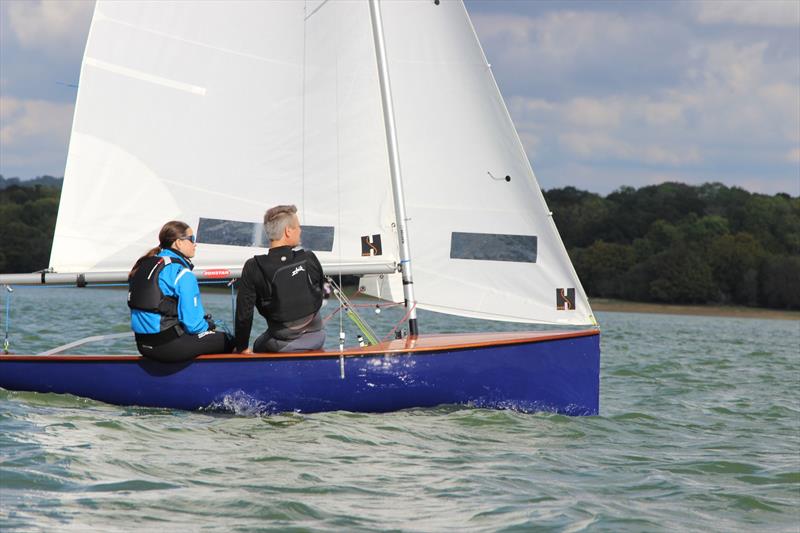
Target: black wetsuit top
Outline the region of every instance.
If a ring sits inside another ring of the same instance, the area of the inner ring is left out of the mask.
[[[238,290],[236,305],[235,350],[241,351],[248,347],[251,330],[254,306],[267,321],[270,332],[278,332],[295,322],[310,320],[320,309],[322,301],[324,277],[321,265],[313,252],[304,250],[294,250],[289,245],[269,249],[269,253],[249,259],[244,265],[241,277],[237,284]]]

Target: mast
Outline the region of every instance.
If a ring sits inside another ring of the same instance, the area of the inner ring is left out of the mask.
[[[370,0],[370,15],[373,31],[381,93],[382,104],[387,141],[395,211],[400,247],[401,271],[403,284],[405,307],[411,306],[409,314],[409,333],[413,336],[418,335],[418,329],[413,284],[411,257],[407,228],[407,220],[401,173],[393,105],[381,15],[379,0]]]

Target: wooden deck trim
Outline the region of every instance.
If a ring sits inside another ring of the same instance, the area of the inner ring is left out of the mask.
[[[434,334],[385,342],[374,346],[346,350],[342,352],[336,351],[322,351],[291,353],[247,354],[210,354],[197,357],[196,361],[235,360],[268,360],[291,359],[354,357],[381,355],[401,355],[406,354],[445,351],[458,351],[468,349],[534,343],[599,335],[599,329],[547,332],[504,332],[464,334]],[[0,361],[64,361],[109,362],[138,361],[145,359],[138,355],[0,355]]]

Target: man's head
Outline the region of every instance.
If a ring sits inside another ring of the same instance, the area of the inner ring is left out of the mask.
[[[297,208],[293,205],[281,205],[268,209],[264,216],[264,226],[266,234],[270,241],[270,247],[285,246],[299,246],[302,232],[297,214]]]

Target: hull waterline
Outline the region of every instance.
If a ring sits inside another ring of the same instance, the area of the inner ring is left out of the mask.
[[[183,364],[165,364],[134,356],[0,356],[0,387],[8,390],[71,394],[114,404],[195,410],[200,409],[244,411],[258,413],[335,411],[384,412],[413,407],[428,407],[443,404],[465,404],[479,407],[554,412],[571,415],[596,415],[599,411],[599,332],[595,330],[549,333],[511,333],[422,336],[344,352],[313,352],[300,354],[208,355]]]

